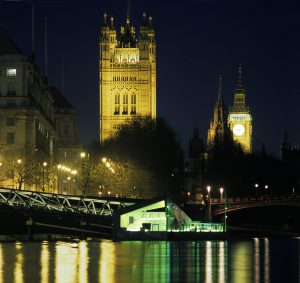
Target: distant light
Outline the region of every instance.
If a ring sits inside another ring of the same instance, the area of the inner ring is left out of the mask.
[[[43,166],[46,167],[47,166],[47,162],[43,162]]]
[[[259,186],[259,184],[256,183],[255,186],[257,189]]]
[[[187,192],[187,195],[190,196],[191,194],[191,192]]]
[[[265,185],[265,189],[268,189],[269,186],[267,185]]]
[[[20,160],[19,158],[17,161],[18,164],[21,164],[22,162],[21,158]]]
[[[86,153],[85,152],[81,152],[80,155],[81,158],[85,158],[86,157]]]
[[[102,162],[104,163],[108,160],[105,158],[106,157],[102,158]]]

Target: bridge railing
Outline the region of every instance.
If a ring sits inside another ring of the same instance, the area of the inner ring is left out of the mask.
[[[275,201],[278,200],[280,201],[285,200],[300,200],[300,196],[299,194],[296,194],[292,195],[275,195],[257,196],[237,197],[230,198],[226,198],[226,202],[227,204],[234,203],[241,203],[252,202],[256,202],[260,201],[263,202],[267,200]],[[211,198],[211,204],[218,204],[225,203],[225,198]]]

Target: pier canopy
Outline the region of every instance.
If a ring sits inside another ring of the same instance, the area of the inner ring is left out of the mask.
[[[180,230],[184,227],[191,225],[192,221],[185,213],[181,208],[168,198],[160,197],[147,201],[139,203],[123,208],[119,210],[114,213],[114,228],[118,230],[127,231],[141,231],[164,232],[171,231]]]

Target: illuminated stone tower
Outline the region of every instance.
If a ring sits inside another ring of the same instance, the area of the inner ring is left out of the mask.
[[[227,119],[227,112],[225,104],[222,97],[222,79],[220,75],[219,81],[219,85],[218,96],[217,101],[214,108],[214,114],[213,119],[210,123],[210,127],[208,131],[207,143],[208,149],[209,150],[214,146],[216,142],[221,143],[224,141],[224,137],[229,134],[229,131]]]
[[[247,153],[252,153],[252,116],[250,112],[250,108],[246,104],[246,97],[241,75],[242,75],[241,68],[239,66],[239,77],[237,85],[234,96],[234,101],[233,105],[229,110],[228,122],[231,130],[233,134],[233,139],[240,144],[243,150]]]
[[[128,11],[125,25],[121,27],[119,40],[114,24],[114,20],[111,16],[109,24],[107,18],[107,14],[104,14],[104,22],[101,29],[100,46],[100,82],[99,86],[100,106],[100,143],[111,137],[118,129],[124,123],[136,116],[150,116],[156,119],[156,51],[155,32],[152,26],[152,17],[147,17],[145,13],[143,15],[143,22],[140,28],[139,36],[137,39],[135,29],[130,22],[130,17]]]

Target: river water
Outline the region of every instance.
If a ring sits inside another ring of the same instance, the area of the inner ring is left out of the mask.
[[[141,282],[171,282],[240,283],[261,282],[300,283],[300,238],[280,239],[263,239],[231,241],[168,242],[163,241],[157,242],[123,242],[115,243],[110,241],[92,242],[83,241],[75,243],[64,242],[16,243],[0,243],[0,283],[90,283],[106,282],[113,283],[126,282],[130,283]]]

